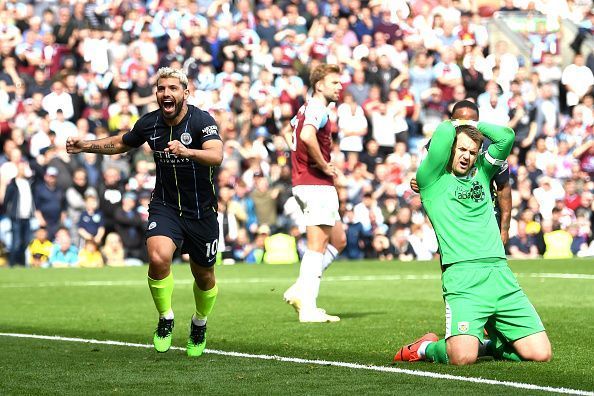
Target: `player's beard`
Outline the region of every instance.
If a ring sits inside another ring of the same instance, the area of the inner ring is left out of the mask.
[[[164,111],[163,104],[163,100],[160,104],[161,111],[164,118],[167,119],[175,119],[180,113],[183,107],[183,101],[184,100],[180,101],[174,99],[174,106],[175,110],[171,113],[167,113]]]
[[[337,102],[338,98],[339,95],[334,96],[333,94],[329,96],[324,95],[325,99],[327,103],[336,102]]]

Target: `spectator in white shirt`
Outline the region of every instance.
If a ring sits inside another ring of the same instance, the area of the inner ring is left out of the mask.
[[[341,151],[354,152],[360,153],[363,149],[363,137],[367,134],[368,130],[367,120],[364,114],[363,108],[355,102],[352,94],[348,92],[344,93],[343,103],[337,108],[338,116],[338,123],[340,143],[339,144]]]
[[[354,214],[353,223],[361,223],[364,232],[371,234],[376,229],[378,229],[385,232],[387,227],[384,223],[384,218],[381,210],[371,192],[368,192],[363,195],[363,201],[354,206]]]
[[[584,57],[580,54],[576,54],[574,58],[574,62],[566,67],[563,71],[562,78],[561,80],[567,90],[566,103],[568,107],[572,107],[578,104],[583,97],[591,88],[594,84],[594,76],[591,70],[586,66]]]
[[[52,119],[56,118],[58,109],[62,110],[65,119],[70,119],[74,114],[74,110],[71,96],[65,89],[62,81],[55,81],[51,87],[51,92],[42,99],[42,108],[49,114]]]

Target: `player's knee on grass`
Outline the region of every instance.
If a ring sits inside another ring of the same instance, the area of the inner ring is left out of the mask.
[[[552,358],[552,350],[550,342],[545,332],[541,332],[518,340],[513,343],[513,346],[523,360],[538,362],[549,362]]]
[[[552,352],[549,347],[548,351],[547,349],[539,350],[535,350],[530,352],[527,357],[523,356],[525,360],[527,360],[537,362],[547,362],[551,361],[552,357]]]
[[[453,365],[467,365],[475,363],[478,358],[479,341],[476,337],[470,336],[455,336],[447,339],[446,344],[449,363]]]

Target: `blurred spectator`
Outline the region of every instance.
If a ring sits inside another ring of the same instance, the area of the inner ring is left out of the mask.
[[[536,110],[532,107],[528,107],[528,106],[521,94],[515,94],[510,100],[509,121],[507,125],[515,130],[515,146],[518,150],[518,162],[521,164],[525,164],[526,154],[533,144],[537,132],[536,115]]]
[[[58,229],[66,218],[66,207],[64,191],[57,186],[57,180],[58,170],[51,166],[46,169],[43,181],[35,186],[34,191],[35,208],[36,210],[35,215],[40,226],[46,228],[48,232],[48,238],[53,239]]]
[[[80,249],[78,258],[79,262],[79,266],[83,268],[100,268],[104,266],[104,261],[101,253],[98,248],[98,244],[92,239],[86,239],[84,242],[84,246]]]
[[[144,240],[144,235],[146,227],[146,223],[137,215],[136,204],[137,197],[135,193],[131,192],[127,192],[123,196],[119,206],[115,209],[114,218],[114,229],[121,237],[126,254],[126,258],[132,258],[139,259],[146,263],[147,255]]]
[[[508,248],[511,258],[518,259],[526,259],[538,257],[538,248],[532,235],[527,234],[526,229],[526,221],[520,220],[517,225],[517,235],[510,238]]]
[[[249,234],[246,229],[239,228],[237,234],[237,238],[236,238],[232,247],[232,251],[233,259],[237,262],[244,262],[249,254],[253,248],[250,242]]]
[[[358,106],[362,106],[365,101],[369,96],[369,93],[371,85],[365,81],[365,73],[363,69],[356,69],[353,73],[353,78],[351,83],[346,87],[346,91],[343,97],[343,101],[346,100],[347,95],[345,94],[350,94],[352,99]],[[340,113],[339,118],[340,120]]]
[[[28,261],[30,267],[37,268],[45,267],[47,264],[52,251],[53,244],[48,238],[48,234],[46,229],[40,226],[35,232],[35,237],[31,241],[28,246],[28,252],[29,256]]]
[[[379,229],[385,232],[387,227],[385,226],[382,212],[371,192],[367,192],[363,194],[363,198],[361,202],[354,206],[354,214],[353,221],[362,225],[364,232],[370,235],[377,229]]]
[[[235,195],[233,199],[239,206],[237,210],[235,211],[236,217],[247,230],[251,233],[255,233],[258,224],[258,220],[253,199],[248,193],[249,191],[244,181],[239,180],[235,187]]]
[[[367,120],[361,107],[355,101],[352,94],[348,92],[344,94],[343,103],[338,108],[338,119],[339,137],[340,141],[339,145],[341,150],[345,152],[351,152],[360,153],[363,149],[363,138],[368,134],[367,125]]]
[[[432,260],[438,251],[438,244],[436,236],[432,228],[427,224],[411,224],[411,232],[408,238],[408,240],[414,252],[414,255],[417,260]]]
[[[531,59],[534,64],[540,64],[545,53],[559,54],[559,45],[557,33],[550,31],[549,32],[545,21],[536,23],[536,31],[528,34],[528,40],[532,46]]]
[[[468,97],[474,99],[475,103],[480,94],[485,90],[485,85],[486,83],[482,73],[476,68],[477,58],[475,55],[470,55],[464,58],[467,63],[462,70],[462,82],[467,93]]]
[[[416,103],[420,102],[424,92],[430,89],[435,79],[433,71],[431,66],[433,59],[426,51],[418,51],[414,59],[414,65],[409,70],[409,81],[410,89],[414,96]]]
[[[90,240],[95,242],[95,249],[101,242],[105,234],[104,221],[102,213],[98,209],[98,199],[97,194],[94,190],[90,190],[84,193],[84,209],[77,224],[78,234],[80,236],[81,246],[87,246],[84,242]]]
[[[563,71],[562,78],[561,80],[567,92],[566,100],[566,104],[569,109],[571,109],[578,104],[586,93],[590,92],[594,83],[594,76],[592,71],[585,64],[584,56],[580,54],[576,54],[574,57],[573,63],[568,65]]]
[[[239,228],[237,219],[235,215],[234,207],[237,207],[231,199],[233,194],[230,186],[223,186],[219,191],[218,214],[219,233],[218,252],[222,253],[222,258],[226,265],[234,263],[233,254],[233,247],[238,236],[238,232]]]
[[[69,94],[66,90],[62,81],[55,81],[51,87],[51,92],[43,97],[42,107],[49,115],[51,119],[55,119],[59,109],[63,114],[64,119],[70,119],[74,114],[74,110],[71,96]]]
[[[277,214],[276,199],[279,194],[279,190],[270,188],[267,178],[260,174],[255,174],[255,187],[251,194],[257,219],[260,225],[268,224],[275,225],[277,218]]]
[[[397,260],[402,261],[411,261],[416,258],[415,251],[408,238],[408,234],[407,230],[401,229],[396,229],[392,236],[391,240],[394,251],[394,256]]]
[[[346,236],[347,242],[343,254],[347,259],[359,259],[364,258],[364,253],[367,247],[365,245],[367,239],[361,223],[356,221],[354,217],[353,207],[350,203],[346,205],[346,209],[343,217],[343,221],[347,228],[346,231]]]
[[[390,239],[386,236],[384,231],[377,229],[373,234],[371,241],[371,249],[370,254],[366,257],[381,260],[379,261],[393,260],[395,255],[394,247],[390,243]]]
[[[92,191],[96,194],[96,190],[92,187],[91,187],[87,181],[87,174],[84,168],[79,168],[74,171],[73,178],[73,185],[67,189],[65,193],[65,197],[67,206],[67,213],[68,223],[74,226],[78,225],[81,214],[85,208],[85,195]],[[73,233],[73,238],[76,234],[75,241],[78,241],[78,233]]]
[[[565,259],[572,258],[573,254],[571,250],[573,239],[570,233],[564,230],[553,228],[552,220],[548,219],[542,221],[543,236],[546,248],[542,258],[549,259]]]
[[[26,265],[25,251],[31,239],[31,233],[30,220],[34,214],[35,207],[33,199],[33,193],[30,182],[26,176],[26,172],[29,168],[27,162],[21,161],[17,166],[17,173],[7,186],[3,204],[11,223],[11,231],[12,235],[10,248],[9,263],[11,267],[18,265]]]
[[[49,258],[48,265],[53,268],[57,268],[74,267],[78,266],[79,260],[77,247],[73,244],[68,230],[64,228],[61,228],[57,230],[54,244]]]
[[[549,83],[544,83],[539,90],[539,96],[534,103],[537,110],[536,114],[537,130],[537,135],[554,134],[556,129],[559,125],[560,121],[560,107],[558,99],[554,95],[554,91],[552,85]]]
[[[255,236],[254,242],[252,246],[250,251],[245,253],[245,262],[248,264],[261,264],[263,261],[265,250],[265,242],[266,238],[270,235],[270,228],[267,224],[262,224],[258,229]]]
[[[125,254],[123,245],[119,234],[113,232],[106,235],[105,242],[103,246],[100,250],[103,256],[105,265],[112,267],[120,267],[125,265]]]
[[[120,172],[114,168],[108,168],[104,170],[102,183],[99,187],[99,204],[100,211],[105,215],[105,224],[106,232],[108,233],[113,231],[115,226],[115,213],[121,202],[124,190],[122,183]]]
[[[570,46],[576,54],[580,54],[583,41],[590,37],[594,34],[594,10],[589,10],[586,16],[588,18],[579,18],[578,21],[579,21],[578,32],[575,37]]]
[[[437,87],[441,90],[442,96],[442,100],[446,102],[452,100],[453,96],[454,87],[463,83],[461,70],[455,62],[455,53],[453,49],[448,46],[441,51],[441,59],[433,68],[434,77],[437,82]]]

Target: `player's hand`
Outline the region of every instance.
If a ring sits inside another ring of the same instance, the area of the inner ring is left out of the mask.
[[[412,190],[416,193],[419,193],[420,191],[420,190],[417,183],[416,178],[412,178],[410,182],[410,186]]]
[[[322,169],[321,169],[325,174],[333,177],[333,178],[338,176],[338,171],[335,166],[335,165],[331,163],[327,163],[325,167]]]
[[[83,151],[82,144],[82,140],[80,137],[76,136],[71,136],[67,138],[66,145],[67,153],[70,154],[77,154]]]
[[[501,238],[504,246],[507,245],[507,244],[509,240],[509,232],[508,230],[502,229],[500,232]]]
[[[164,151],[175,155],[179,157],[185,158],[189,157],[189,149],[185,146],[179,141],[178,140],[175,140],[168,142],[168,146]]]

